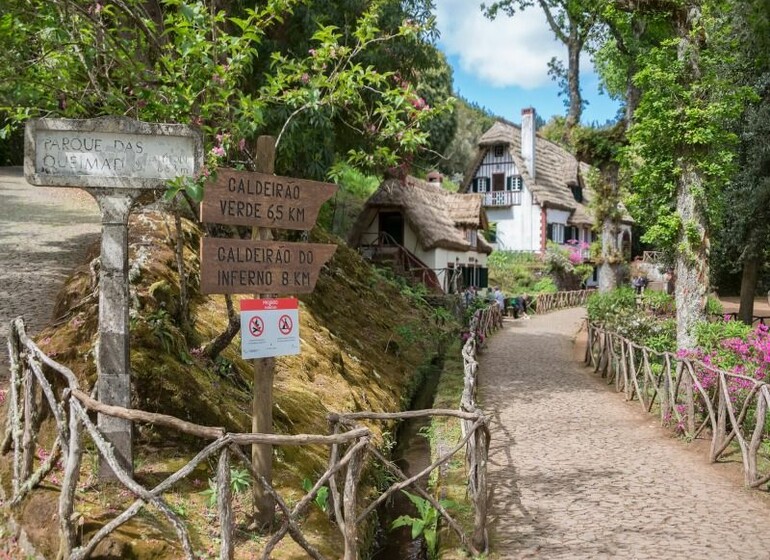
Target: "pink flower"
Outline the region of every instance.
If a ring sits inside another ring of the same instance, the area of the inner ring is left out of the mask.
[[[245,151],[246,147],[246,140],[243,138],[241,138],[238,143],[238,147],[241,152]]]
[[[220,146],[216,146],[211,150],[211,154],[217,157],[224,157],[225,155],[225,149]]]
[[[307,84],[309,82],[310,78],[308,73],[303,73],[300,79],[303,84]]]

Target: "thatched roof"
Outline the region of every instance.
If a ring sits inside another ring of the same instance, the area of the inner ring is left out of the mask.
[[[461,186],[461,192],[470,191],[471,182],[488,151],[496,145],[507,145],[510,154],[522,176],[524,182],[535,198],[535,202],[545,207],[573,211],[567,223],[574,225],[592,225],[594,220],[589,205],[596,195],[586,184],[584,178],[590,166],[578,160],[564,148],[536,134],[535,141],[535,181],[531,178],[521,154],[521,130],[519,126],[505,121],[498,121],[480,137],[478,152]],[[583,203],[576,202],[571,189],[572,185],[582,187]],[[623,221],[627,223],[634,222],[625,211]]]
[[[397,209],[402,210],[406,221],[417,236],[423,249],[428,250],[438,247],[454,250],[468,251],[472,249],[464,234],[463,229],[484,229],[489,226],[482,204],[482,195],[450,193],[437,184],[429,183],[408,175],[404,180],[393,178],[386,179],[367,201],[364,208],[353,227],[349,236],[349,241],[352,246],[358,245],[362,234],[373,221],[380,210]]]

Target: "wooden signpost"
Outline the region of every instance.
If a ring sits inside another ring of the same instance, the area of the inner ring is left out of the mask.
[[[275,139],[262,135],[257,142],[256,172],[218,169],[215,180],[207,184],[201,206],[201,221],[252,227],[252,240],[203,238],[201,242],[201,293],[239,294],[256,293],[257,298],[272,297],[276,294],[295,294],[312,292],[322,267],[331,257],[337,248],[333,245],[280,242],[273,241],[270,228],[308,230],[314,226],[321,205],[333,195],[337,187],[329,183],[274,176]],[[253,433],[272,433],[273,380],[275,363],[273,358],[254,359],[252,426]],[[263,526],[272,525],[275,505],[272,497],[256,482],[253,486],[256,524]],[[272,446],[267,444],[252,445],[252,462],[255,469],[267,482],[272,483]]]
[[[336,185],[315,181],[282,177],[264,173],[238,171],[231,169],[219,169],[216,175],[216,180],[206,184],[204,198],[201,204],[201,222],[296,230],[310,230],[315,224],[321,205],[333,195],[336,190]]]
[[[256,293],[287,294],[311,293],[315,287],[321,268],[331,257],[337,249],[336,245],[215,238],[201,238],[201,293],[233,294]]]
[[[101,210],[102,230],[99,288],[99,322],[96,354],[98,397],[102,403],[129,408],[131,403],[129,349],[129,292],[127,276],[128,264],[128,218],[138,196],[147,190],[162,189],[168,180],[181,176],[192,176],[200,169],[203,158],[203,143],[199,132],[187,126],[175,124],[146,123],[123,117],[104,117],[85,120],[55,119],[33,119],[26,124],[24,170],[27,181],[34,185],[85,188],[97,201]],[[131,475],[133,471],[132,425],[130,421],[98,414],[98,427],[113,446],[118,462]],[[108,464],[103,460],[100,464],[100,477],[110,478],[114,475]]]

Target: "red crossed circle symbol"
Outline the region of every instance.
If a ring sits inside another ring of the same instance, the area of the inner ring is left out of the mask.
[[[264,322],[259,316],[255,316],[249,319],[249,330],[250,334],[254,337],[260,337],[264,332]]]
[[[286,335],[290,334],[293,328],[293,321],[289,315],[284,314],[280,318],[278,324],[279,330],[282,334]]]

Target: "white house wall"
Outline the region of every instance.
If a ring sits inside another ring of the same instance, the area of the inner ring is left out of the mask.
[[[536,252],[541,250],[541,206],[534,202],[531,192],[524,182],[521,193],[521,204],[508,207],[486,206],[488,220],[497,224],[496,249],[503,250]],[[502,157],[495,157],[493,148],[486,154],[474,177],[486,177],[491,188],[493,173],[506,173],[506,176],[521,174],[507,148]]]

